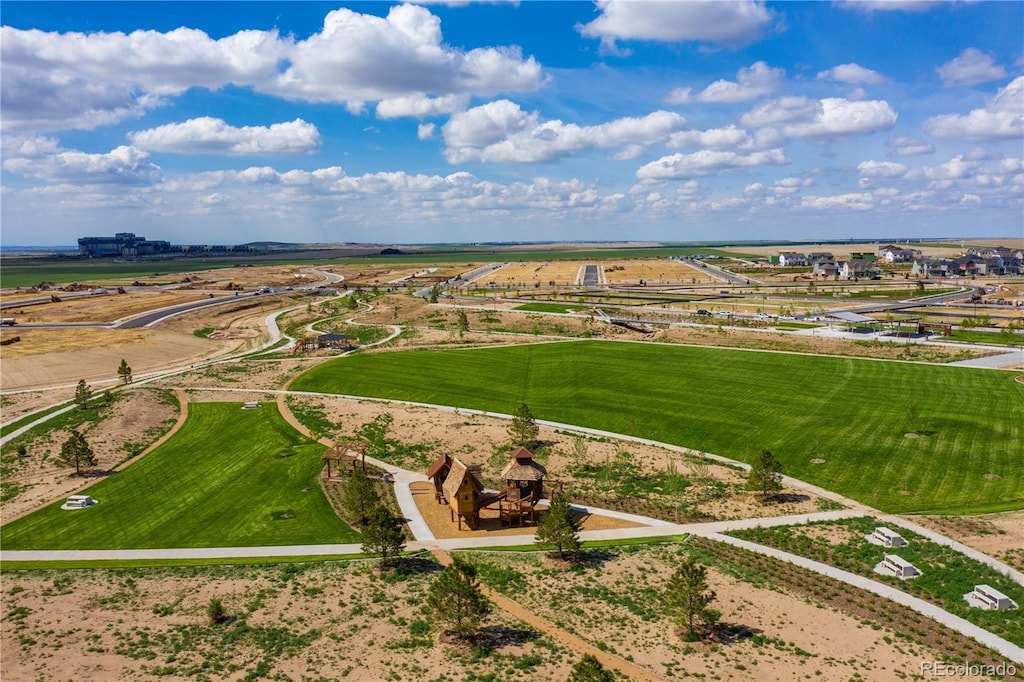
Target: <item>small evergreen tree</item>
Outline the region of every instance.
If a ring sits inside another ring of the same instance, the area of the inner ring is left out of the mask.
[[[586,654],[581,659],[573,668],[566,682],[615,682],[616,678],[614,674],[605,668],[596,657],[590,654]]]
[[[67,466],[74,466],[76,470],[76,475],[81,475],[81,468],[84,466],[96,466],[98,462],[91,448],[83,435],[77,431],[72,431],[71,434],[62,445],[61,450],[58,456],[58,461]]]
[[[530,448],[534,445],[539,432],[539,428],[536,423],[536,420],[529,407],[524,403],[518,407],[508,430],[508,434],[513,445]]]
[[[484,618],[491,612],[492,604],[483,594],[479,586],[475,566],[456,557],[450,565],[446,566],[429,587],[426,602],[427,608],[435,617],[451,626],[453,631],[464,638],[475,634]]]
[[[211,625],[220,625],[226,623],[231,619],[221,600],[216,597],[212,597],[208,603],[207,608],[207,616]]]
[[[363,540],[362,551],[367,554],[373,554],[380,557],[382,567],[388,567],[404,548],[405,542],[405,537],[400,524],[400,520],[384,504],[377,504],[369,512],[367,522],[362,530],[362,536]]]
[[[344,490],[344,495],[342,503],[344,509],[349,518],[357,525],[366,525],[370,511],[374,506],[379,504],[379,499],[373,483],[360,467],[356,467],[347,481]]]
[[[573,512],[567,496],[561,493],[551,501],[547,511],[542,518],[536,531],[535,542],[539,545],[554,545],[557,558],[562,559],[566,553],[574,555],[578,552],[580,547],[579,532],[579,524]]]
[[[84,410],[88,408],[88,403],[91,397],[92,392],[91,389],[84,379],[80,379],[77,385],[75,395],[75,401],[79,408]]]
[[[127,363],[125,359],[122,359],[118,370],[118,374],[125,384],[130,384],[133,380],[131,367]]]
[[[456,316],[456,320],[459,337],[462,338],[469,328],[469,324],[467,315],[464,310],[459,310]]]
[[[438,285],[436,284],[431,287],[429,295],[429,303],[436,303],[438,302],[440,290]]]
[[[782,489],[782,483],[781,464],[769,450],[763,449],[755,460],[748,475],[746,486],[748,490],[754,490],[761,494],[763,501],[767,501],[769,497]]]
[[[666,607],[675,619],[679,627],[686,629],[685,638],[689,642],[700,638],[703,633],[710,631],[718,621],[720,614],[717,610],[710,608],[710,604],[717,598],[715,592],[709,589],[706,580],[706,567],[698,563],[693,558],[687,557],[677,569],[671,578],[666,589],[665,598]]]

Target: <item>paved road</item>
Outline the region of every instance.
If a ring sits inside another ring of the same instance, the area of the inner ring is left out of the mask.
[[[599,286],[599,272],[598,270],[599,266],[594,264],[589,264],[584,266],[584,271],[581,283],[583,287],[588,287],[592,288]]]
[[[739,275],[705,262],[687,258],[681,258],[682,261],[694,268],[706,271],[709,274],[728,283],[735,284],[756,284],[760,282],[747,276]]]
[[[221,297],[177,305],[142,314],[128,319],[115,322],[113,327],[124,329],[150,327],[166,319],[189,312],[206,307],[242,301],[246,297],[233,295],[229,297]]]

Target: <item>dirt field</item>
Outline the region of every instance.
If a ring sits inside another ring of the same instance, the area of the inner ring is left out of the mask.
[[[533,288],[540,286],[573,286],[577,283],[583,266],[592,262],[576,261],[554,261],[550,262],[512,262],[494,271],[474,282],[474,287],[487,287],[493,284],[502,288],[510,287]]]
[[[76,383],[78,379],[94,382],[118,380],[117,370],[122,359],[126,360],[136,375],[177,367],[230,351],[239,345],[237,341],[219,341],[163,331],[142,330],[68,329],[26,329],[18,331],[22,341],[3,348],[3,371],[0,375],[0,388],[6,391]]]
[[[643,259],[635,260],[602,261],[605,277],[609,285],[638,285],[642,279],[649,288],[664,285],[695,284],[713,283],[719,281],[700,268],[694,268],[680,261],[664,259]]]
[[[152,310],[206,298],[205,294],[193,291],[173,291],[153,290],[103,296],[65,299],[58,303],[49,303],[16,309],[11,314],[18,320],[19,324],[40,323],[88,322],[107,323]]]
[[[446,643],[421,612],[426,587],[436,574],[436,565],[423,559],[410,561],[411,572],[382,581],[371,563],[284,566],[78,571],[21,574],[6,576],[0,606],[4,614],[0,675],[5,681],[188,678],[241,679],[248,673],[267,679],[433,680],[506,679],[564,680],[580,655],[496,611],[488,618],[477,650]],[[502,565],[524,585],[514,593],[517,601],[589,641],[631,659],[661,679],[675,679],[687,674],[726,680],[887,680],[918,673],[920,660],[934,660],[935,654],[885,629],[875,630],[850,617],[784,592],[760,588],[710,569],[708,576],[724,621],[742,634],[723,643],[685,645],[654,601],[677,560],[676,549],[640,549],[632,553],[602,555],[595,566],[575,572],[547,566],[540,559],[511,555],[469,555],[470,560]],[[212,598],[221,599],[230,620],[212,626],[205,613]]]

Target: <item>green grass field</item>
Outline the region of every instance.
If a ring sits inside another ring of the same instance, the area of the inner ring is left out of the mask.
[[[614,342],[586,341],[482,349],[397,352],[352,356],[315,367],[294,382],[291,389],[394,398],[511,413],[519,403],[526,402],[538,418],[644,437],[748,461],[763,447],[772,450],[784,464],[784,472],[890,512],[980,513],[1024,507],[1024,384],[1015,383],[1013,373],[965,368],[791,354]]]
[[[273,404],[265,404],[256,410],[241,410],[241,403],[192,403],[185,426],[165,444],[119,473],[112,474],[87,490],[100,504],[84,510],[66,511],[59,509],[63,499],[37,512],[0,528],[0,540],[5,550],[199,547],[342,543],[358,542],[361,538],[335,515],[317,484],[323,447],[301,436],[285,422]]]

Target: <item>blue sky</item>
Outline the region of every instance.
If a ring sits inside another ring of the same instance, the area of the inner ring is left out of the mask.
[[[595,2],[380,3],[285,2],[1,2],[0,120],[2,244],[73,244],[78,236],[128,231],[177,243],[239,243],[254,241],[411,243],[520,240],[711,240],[1024,236],[1024,3],[903,1],[805,2],[599,0]]]

